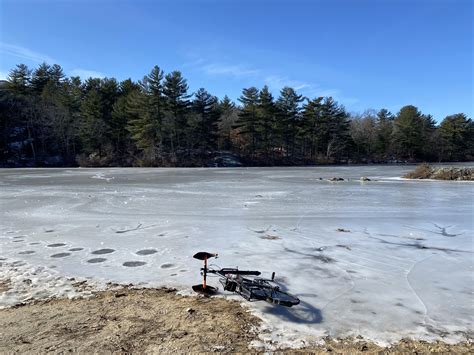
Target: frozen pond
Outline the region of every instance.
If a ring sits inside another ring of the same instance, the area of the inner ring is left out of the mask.
[[[249,306],[266,320],[267,330],[261,337],[278,341],[282,344],[299,345],[328,336],[359,335],[383,343],[408,337],[457,341],[472,337],[474,316],[473,219],[474,186],[471,182],[409,181],[395,179],[414,167],[380,166],[357,167],[198,169],[0,169],[0,278],[14,280],[15,289],[0,296],[0,307],[30,297],[41,297],[51,294],[66,295],[74,293],[64,276],[102,281],[123,282],[153,286],[168,285],[184,291],[200,281],[200,262],[191,257],[197,251],[219,252],[220,257],[216,262],[219,266],[258,269],[268,276],[275,271],[279,281],[301,299],[301,305],[288,309],[256,302]],[[350,181],[330,182],[326,179],[335,176],[342,177]],[[360,176],[366,176],[376,181],[360,182]],[[27,279],[29,288],[16,286]]]

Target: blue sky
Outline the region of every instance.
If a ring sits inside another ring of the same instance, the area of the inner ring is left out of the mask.
[[[180,70],[187,79],[191,90],[201,87],[220,97],[227,93],[232,99],[238,98],[243,87],[268,85],[276,96],[281,86],[293,86],[306,97],[333,96],[350,111],[359,112],[369,108],[378,109],[385,107],[395,113],[404,105],[413,104],[439,121],[449,114],[463,112],[473,117],[473,1],[467,0],[285,0],[192,0],[145,1],[135,0],[0,0],[0,77],[5,77],[10,69],[20,62],[35,68],[42,61],[60,64],[68,75],[92,76],[112,76],[121,80],[127,78],[140,79],[156,64],[166,71]]]

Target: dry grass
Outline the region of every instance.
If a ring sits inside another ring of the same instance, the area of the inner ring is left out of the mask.
[[[257,331],[260,320],[250,314],[235,301],[230,301],[219,298],[189,297],[177,295],[173,290],[159,289],[137,289],[124,288],[100,292],[89,298],[71,299],[54,299],[46,301],[38,301],[25,305],[0,310],[0,353],[64,353],[68,352],[83,353],[197,353],[210,352],[231,353],[260,353],[264,350],[249,349],[251,341],[257,339]],[[452,345],[441,342],[430,343],[422,341],[403,340],[387,348],[382,348],[359,337],[343,339],[326,338],[324,344],[297,350],[280,350],[275,353],[293,354],[308,353],[319,354],[331,352],[339,354],[356,353],[386,354],[391,353],[473,353],[472,343],[468,342]]]

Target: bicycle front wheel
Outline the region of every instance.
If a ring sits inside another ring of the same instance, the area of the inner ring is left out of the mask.
[[[278,290],[273,290],[270,292],[268,292],[267,297],[265,300],[270,303],[284,306],[291,307],[300,303],[300,300],[296,297],[288,293]]]

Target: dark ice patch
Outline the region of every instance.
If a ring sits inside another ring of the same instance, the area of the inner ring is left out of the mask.
[[[181,269],[183,270],[179,270],[179,272],[183,273],[189,271],[185,269]]]
[[[59,253],[51,255],[51,258],[61,258],[66,257],[71,255],[71,253],[66,253],[66,252],[64,253]]]
[[[306,257],[315,259],[320,261],[324,263],[332,263],[336,261],[333,258],[326,256],[322,254],[316,254],[318,255],[313,254],[305,253],[294,250],[288,248],[284,248],[285,251]]]
[[[107,260],[106,258],[93,258],[86,261],[89,263],[101,263]]]
[[[59,247],[67,245],[64,243],[55,243],[47,245],[47,247]]]
[[[104,248],[106,249],[101,249],[93,251],[91,254],[98,255],[109,254],[115,252],[115,250],[114,249],[110,249]]]
[[[42,243],[38,242],[33,242],[29,243],[29,245],[39,245]]]
[[[80,247],[77,247],[69,249],[69,251],[80,251],[84,249],[85,248]]]
[[[22,242],[25,240],[21,239],[16,239],[11,242]]]
[[[170,263],[164,263],[166,264],[162,264],[160,267],[160,268],[165,269],[171,268],[175,266],[174,264]]]
[[[21,251],[17,254],[24,255],[34,254],[36,252],[31,250],[27,250],[25,251]]]
[[[146,264],[146,262],[138,261],[128,261],[123,263],[123,266],[128,267],[137,267],[142,266]]]
[[[157,253],[157,250],[153,249],[143,249],[145,250],[140,250],[135,253],[138,255],[149,255]]]

